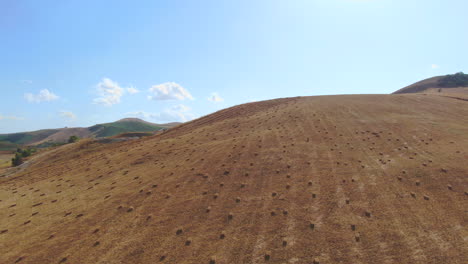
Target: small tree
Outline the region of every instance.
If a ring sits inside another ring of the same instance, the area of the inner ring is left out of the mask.
[[[73,143],[78,141],[79,139],[80,138],[74,135],[73,135],[71,136],[70,137],[68,141],[68,143]]]
[[[15,167],[20,165],[24,162],[23,161],[21,153],[16,152],[15,156],[16,157],[12,158],[12,165]]]

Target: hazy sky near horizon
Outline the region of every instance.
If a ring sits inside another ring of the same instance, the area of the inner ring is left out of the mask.
[[[466,28],[468,24],[468,1],[464,0],[223,0],[166,0],[118,1],[72,0],[68,1],[0,0],[0,133],[6,133],[59,127],[88,126],[98,123],[110,122],[126,117],[137,117],[153,122],[187,121],[233,105],[254,101],[284,97],[335,94],[389,93],[424,78],[468,70],[468,36]]]

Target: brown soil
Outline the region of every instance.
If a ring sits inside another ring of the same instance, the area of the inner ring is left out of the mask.
[[[40,156],[27,168],[11,176],[0,178],[0,263],[230,263],[440,263],[463,264],[468,258],[468,102],[435,95],[410,94],[406,95],[371,95],[304,97],[273,100],[236,106],[179,126],[162,134],[131,141],[103,144],[89,140],[61,147]]]

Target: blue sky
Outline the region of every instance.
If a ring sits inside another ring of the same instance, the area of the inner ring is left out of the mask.
[[[0,0],[0,133],[5,133],[59,127],[88,126],[132,116],[155,122],[184,121],[199,117],[227,107],[247,102],[283,97],[334,94],[354,94],[389,93],[424,78],[466,70],[468,61],[468,34],[466,34],[468,1],[461,0],[226,0],[90,1]]]

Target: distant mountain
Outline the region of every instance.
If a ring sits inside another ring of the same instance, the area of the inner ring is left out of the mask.
[[[415,93],[455,93],[468,94],[468,74],[465,74],[462,72],[454,74],[442,76],[438,76],[430,78],[420,81],[408,86],[401,89],[392,94]]]
[[[136,118],[125,118],[115,122],[100,124],[85,128],[80,127],[74,128],[47,129],[29,132],[25,132],[6,134],[0,134],[0,150],[10,150],[22,145],[35,145],[46,146],[55,143],[66,143],[70,136],[75,135],[81,138],[94,138],[115,136],[122,133],[135,132],[153,132],[170,128],[176,126],[181,123],[155,124]]]

